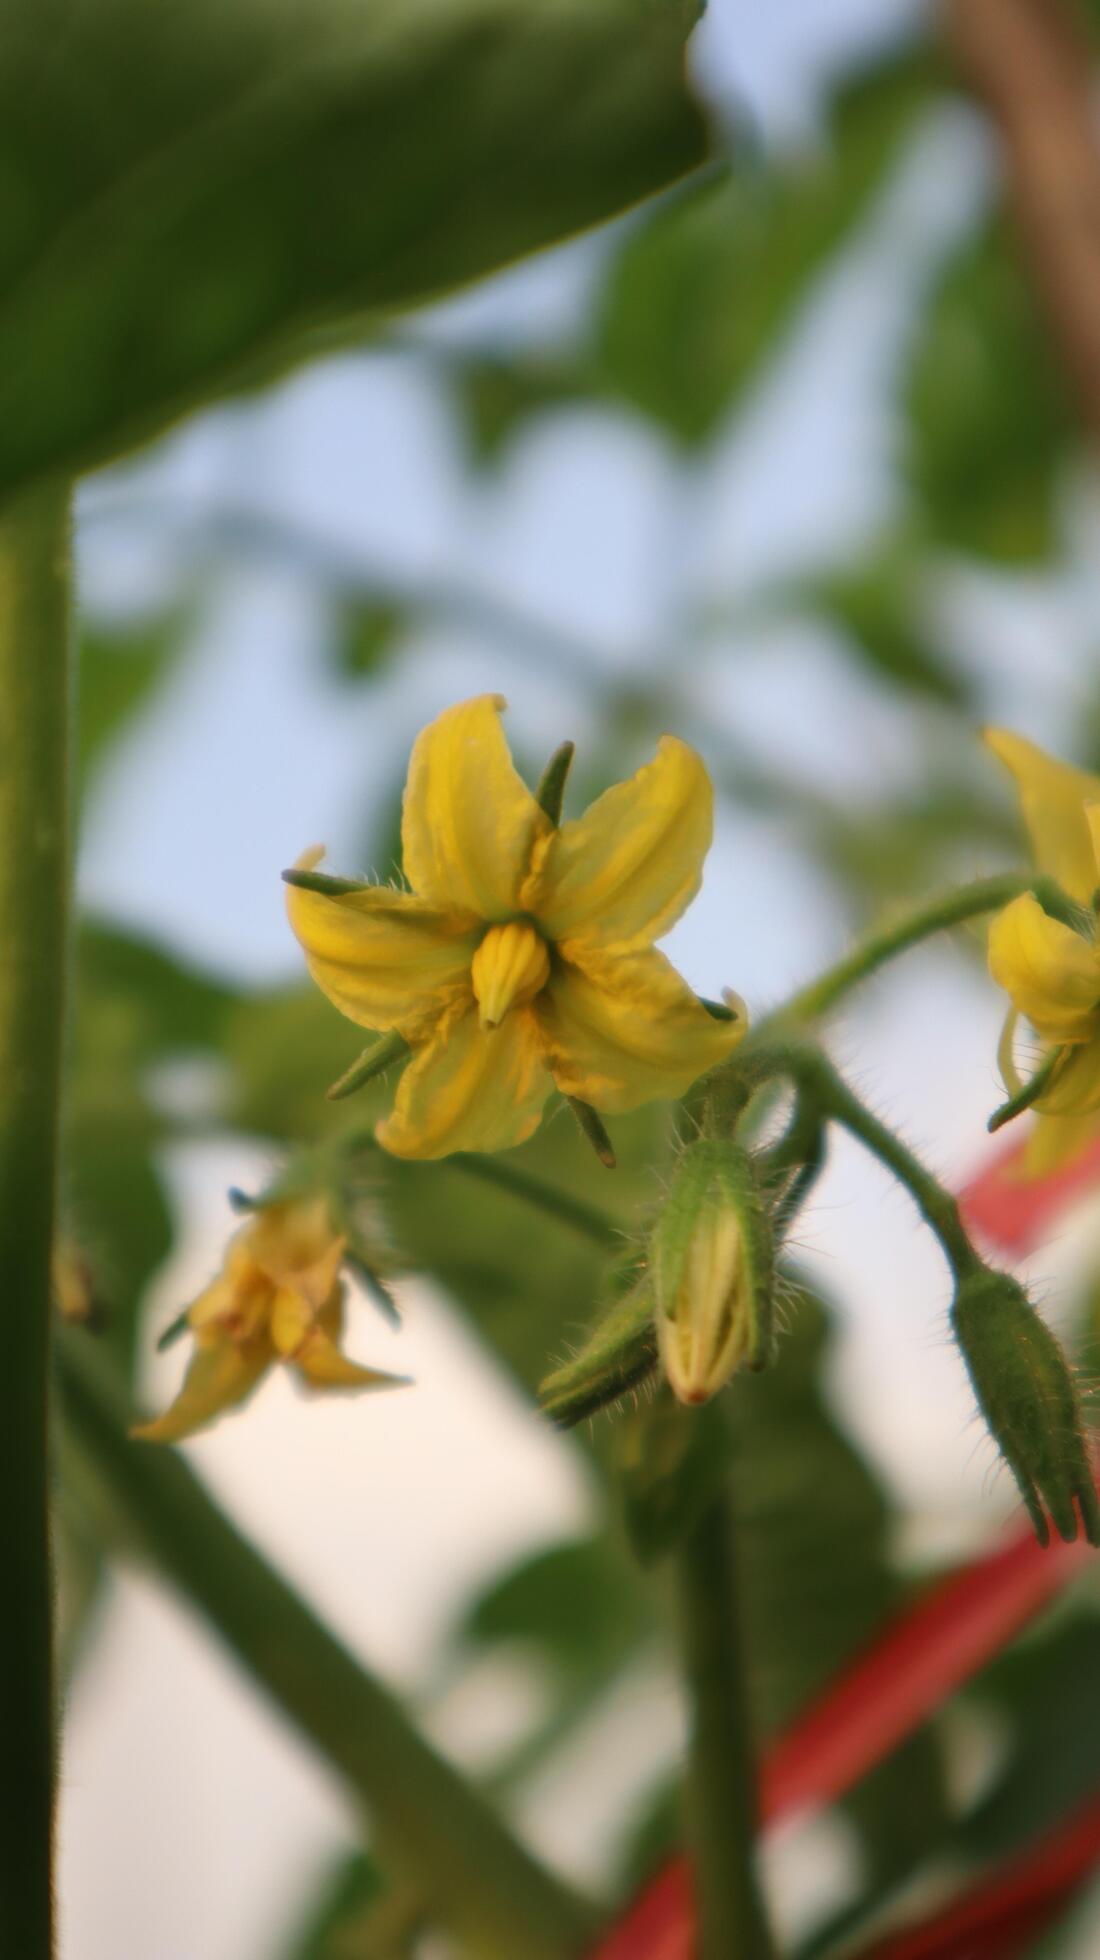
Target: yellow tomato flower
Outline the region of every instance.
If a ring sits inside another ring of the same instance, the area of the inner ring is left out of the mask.
[[[1031,893],[1015,898],[994,921],[989,936],[989,970],[1013,1002],[1002,1045],[1002,1067],[1010,1094],[1022,1087],[1011,1057],[1017,1016],[1027,1019],[1047,1050],[1064,1050],[1035,1106],[1041,1117],[1030,1137],[1024,1165],[1027,1175],[1041,1175],[1074,1158],[1100,1127],[1100,947],[1097,943],[1093,899],[1100,884],[1100,778],[1052,758],[1026,739],[1005,730],[987,730],[986,743],[1014,776],[1039,871],[1056,879],[1082,910],[1082,924],[1093,922],[1088,936],[1049,916]]]
[[[744,1021],[715,1020],[653,944],[684,911],[697,891],[713,825],[712,789],[702,760],[683,742],[665,735],[652,762],[598,798],[581,819],[555,826],[514,768],[501,725],[502,697],[486,694],[447,709],[419,735],[412,753],[401,818],[404,870],[411,892],[367,885],[332,894],[289,886],[288,913],[314,979],[345,1016],[372,1030],[400,1034],[412,1049],[390,1114],[378,1127],[378,1141],[399,1157],[437,1158],[455,1151],[494,1151],[521,1143],[536,1130],[552,1086],[604,1113],[624,1113],[653,1098],[680,1096],[699,1075],[727,1057],[744,1032]],[[317,849],[298,861],[307,870],[324,854]]]
[[[286,1361],[304,1382],[315,1388],[374,1388],[398,1385],[402,1379],[359,1366],[340,1350],[345,1292],[339,1275],[347,1240],[335,1231],[325,1197],[272,1203],[259,1211],[230,1239],[221,1273],[188,1310],[187,1321],[195,1347],[180,1393],[164,1415],[133,1430],[134,1435],[152,1441],[178,1441],[210,1423],[219,1413],[244,1401],[271,1364]]]

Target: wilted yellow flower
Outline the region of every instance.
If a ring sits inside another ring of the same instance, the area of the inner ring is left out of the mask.
[[[1096,938],[1093,897],[1100,885],[1100,778],[1056,760],[1025,739],[1005,730],[988,730],[984,739],[1015,778],[1039,870],[1056,879],[1082,910],[1081,932],[1047,914],[1032,893],[1015,898],[994,921],[989,936],[989,970],[1014,1003],[1002,1044],[1002,1064],[1010,1094],[1022,1087],[1011,1056],[1016,1017],[1024,1016],[1048,1051],[1064,1050],[1035,1106],[1041,1117],[1029,1140],[1025,1168],[1033,1176],[1052,1170],[1076,1155],[1100,1127],[1100,951]]]
[[[180,1393],[164,1415],[132,1432],[145,1440],[177,1441],[203,1427],[223,1411],[243,1402],[268,1368],[279,1360],[290,1365],[304,1382],[315,1388],[375,1388],[398,1385],[402,1379],[359,1366],[340,1350],[345,1290],[339,1275],[347,1241],[334,1228],[326,1198],[319,1196],[270,1204],[257,1211],[230,1240],[221,1272],[188,1310],[187,1321],[195,1346]]]
[[[460,1150],[494,1151],[520,1143],[535,1131],[552,1086],[604,1113],[622,1113],[654,1098],[680,1096],[700,1074],[725,1058],[744,1032],[744,1021],[715,1020],[653,944],[691,903],[712,834],[712,790],[703,762],[685,743],[665,735],[652,762],[598,798],[581,819],[555,825],[514,769],[501,724],[502,697],[487,694],[446,710],[416,739],[401,815],[404,870],[411,892],[367,885],[331,894],[290,885],[287,910],[315,981],[344,1014],[369,1029],[399,1033],[413,1050],[398,1087],[394,1110],[378,1127],[378,1140],[400,1157],[435,1158]],[[316,849],[298,861],[307,872],[324,853]]]

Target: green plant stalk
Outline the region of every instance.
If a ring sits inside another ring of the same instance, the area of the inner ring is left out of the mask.
[[[71,682],[67,492],[53,485],[26,495],[0,512],[0,1169],[0,1266],[4,1295],[4,1365],[0,1383],[0,1563],[5,1585],[0,1693],[0,1726],[4,1823],[0,1836],[0,1952],[28,1960],[42,1960],[53,1951],[52,1858],[55,1751],[55,1696],[49,1527],[48,1411],[51,1309],[50,1265],[55,1223],[61,1055],[67,958],[69,694]]]
[[[791,997],[750,1032],[749,1039],[770,1036],[786,1026],[809,1022],[828,1012],[853,988],[904,952],[941,931],[999,909],[1023,893],[1032,892],[1050,915],[1073,925],[1077,910],[1053,880],[1021,873],[1007,873],[967,884],[940,896],[900,918],[895,925],[865,939],[850,954]]]
[[[704,1512],[677,1550],[677,1592],[682,1661],[689,1701],[690,1732],[687,1787],[688,1818],[699,1923],[698,1960],[773,1960],[775,1951],[756,1869],[757,1779],[743,1657],[732,1508],[724,1492]]]
[[[744,1080],[753,1092],[773,1079],[786,1076],[795,1083],[808,1109],[815,1109],[821,1119],[835,1121],[852,1134],[907,1188],[924,1220],[937,1238],[956,1282],[982,1265],[968,1238],[955,1199],[924,1166],[893,1131],[871,1112],[849,1087],[821,1049],[794,1039],[762,1043],[743,1059]]]
[[[145,1554],[207,1620],[224,1643],[370,1811],[395,1882],[413,1886],[473,1960],[523,1954],[525,1960],[568,1960],[584,1951],[593,1926],[586,1909],[513,1838],[482,1798],[416,1731],[397,1702],[337,1640],[282,1578],[224,1516],[177,1452],[130,1441],[122,1389],[87,1335],[65,1329],[58,1346],[68,1432],[111,1501],[126,1542]]]

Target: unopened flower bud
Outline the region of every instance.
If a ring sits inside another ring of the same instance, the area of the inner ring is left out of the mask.
[[[1072,1541],[1078,1536],[1078,1508],[1088,1541],[1100,1544],[1100,1512],[1071,1371],[1059,1343],[1011,1275],[979,1267],[961,1281],[952,1310],[952,1324],[983,1415],[1018,1484],[1041,1544],[1049,1543],[1048,1513],[1063,1540]]]
[[[701,1137],[686,1149],[676,1169],[669,1195],[653,1235],[652,1254],[658,1348],[665,1376],[680,1402],[703,1404],[723,1386],[739,1367],[762,1368],[771,1357],[773,1334],[773,1243],[767,1208],[759,1191],[751,1158],[739,1145]]]

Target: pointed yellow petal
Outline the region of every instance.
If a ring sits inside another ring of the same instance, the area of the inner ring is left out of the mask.
[[[563,1093],[580,1098],[605,1113],[622,1113],[653,1099],[678,1097],[703,1073],[726,1058],[744,1035],[746,1023],[718,1021],[708,1014],[667,959],[659,952],[611,953],[572,945],[569,959],[560,959],[547,988],[534,1004],[554,1081]]]
[[[522,1142],[536,1130],[550,1085],[531,1008],[514,1008],[497,1028],[482,1030],[475,1009],[441,1027],[415,1054],[400,1080],[393,1113],[377,1126],[377,1140],[396,1156],[434,1159],[458,1151],[496,1151]]]
[[[552,940],[583,939],[584,943],[627,950],[646,947],[670,928],[696,894],[713,830],[713,794],[706,768],[698,755],[678,738],[663,736],[653,760],[628,780],[600,795],[581,819],[564,823],[541,847],[522,899]]]
[[[1087,905],[1098,882],[1096,862],[1084,805],[1100,800],[1100,778],[1053,758],[1028,740],[1004,729],[987,729],[983,734],[988,747],[1013,774],[1037,864],[1041,870],[1057,879],[1074,898]]]
[[[285,1360],[294,1357],[308,1337],[316,1323],[316,1315],[308,1299],[293,1287],[284,1286],[275,1293],[272,1303],[269,1325],[270,1339],[279,1357]]]
[[[311,976],[328,998],[351,1020],[378,1032],[394,1029],[413,1035],[470,993],[469,969],[480,936],[449,912],[404,892],[374,886],[333,897],[288,886],[286,903],[290,924],[304,951]],[[321,853],[311,850],[298,860],[299,868],[312,868]]]
[[[1087,1041],[1098,1027],[1097,1005],[1100,1000],[1100,956],[1094,946],[1061,922],[1049,917],[1030,892],[1012,901],[995,919],[989,933],[989,966],[993,977],[1043,1038],[1055,1042]]]
[[[379,1389],[407,1385],[407,1379],[362,1366],[343,1353],[332,1338],[317,1325],[292,1361],[293,1368],[307,1384],[315,1388],[328,1389],[332,1388]]]
[[[131,1433],[138,1439],[162,1442],[176,1442],[207,1426],[222,1412],[240,1404],[249,1395],[273,1358],[270,1342],[257,1340],[240,1345],[227,1339],[196,1346],[179,1394],[166,1412],[155,1420],[135,1427]]]
[[[502,922],[517,910],[519,889],[528,871],[535,842],[549,833],[549,822],[513,765],[499,717],[505,703],[500,695],[483,695],[447,709],[419,735],[412,751],[403,802],[402,839],[404,874],[422,900],[483,921]]]

